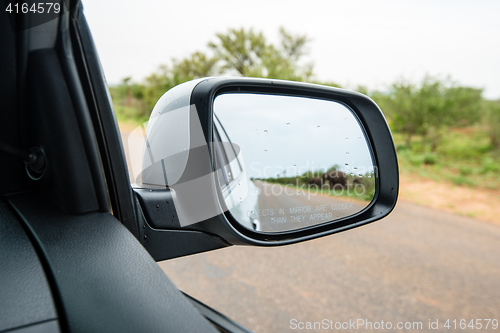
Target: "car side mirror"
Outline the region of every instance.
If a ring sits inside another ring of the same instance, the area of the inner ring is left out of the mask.
[[[160,259],[172,257],[168,242],[160,239],[168,232],[192,232],[217,238],[221,245],[238,244],[269,246],[290,244],[338,232],[376,221],[388,215],[396,204],[398,192],[398,165],[392,136],[382,112],[370,98],[358,93],[332,87],[288,81],[246,78],[206,78],[185,83],[175,87],[164,94],[154,108],[145,132],[142,154],[142,166],[133,172],[136,182],[134,186],[141,207],[145,232],[144,245]],[[203,251],[204,247],[178,244],[175,256]]]

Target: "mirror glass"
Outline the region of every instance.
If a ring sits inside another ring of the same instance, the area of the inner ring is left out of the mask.
[[[301,97],[244,93],[229,93],[216,96],[214,103],[214,141],[228,144],[215,145],[215,160],[218,182],[229,212],[237,222],[250,229],[268,233],[295,230],[339,219],[356,213],[367,207],[374,197],[376,171],[365,135],[355,115],[345,105],[332,101]]]

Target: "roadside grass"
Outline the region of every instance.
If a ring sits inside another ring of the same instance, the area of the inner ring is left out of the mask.
[[[137,116],[136,107],[132,106],[128,106],[115,103],[114,106],[115,114],[119,125],[124,124],[128,127],[132,127],[134,128],[139,126],[148,121],[149,117]]]
[[[127,91],[126,87],[118,86],[110,86],[109,90],[113,103],[115,114],[119,123],[121,124],[125,124],[129,127],[135,128],[148,121],[150,112],[146,110],[146,107],[143,101],[132,96],[132,91]]]
[[[433,153],[423,144],[421,136],[413,139],[411,147],[405,146],[403,135],[398,133],[393,133],[401,173],[409,175],[413,174],[440,182],[449,182],[455,185],[489,189],[500,190],[500,155],[494,151],[486,130],[480,126],[458,129],[452,129],[446,134],[437,150]]]

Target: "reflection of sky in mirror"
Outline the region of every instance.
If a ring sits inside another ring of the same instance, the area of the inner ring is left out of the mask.
[[[356,119],[349,109],[336,102],[299,97],[251,94],[222,94],[214,100],[214,112],[224,127],[231,141],[241,147],[248,177],[263,178],[282,176],[295,176],[308,171],[325,170],[335,165],[339,166],[340,170],[348,173],[363,174],[373,171],[373,164],[365,137]]]

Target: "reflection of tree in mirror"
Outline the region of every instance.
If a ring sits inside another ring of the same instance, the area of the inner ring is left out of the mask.
[[[375,178],[373,172],[364,174],[352,172],[348,173],[341,171],[339,165],[334,165],[325,172],[322,170],[309,170],[300,175],[291,177],[286,177],[284,172],[282,176],[263,178],[251,178],[252,181],[258,180],[273,184],[292,187],[315,194],[323,195],[349,197],[365,201],[371,201],[375,193]]]

